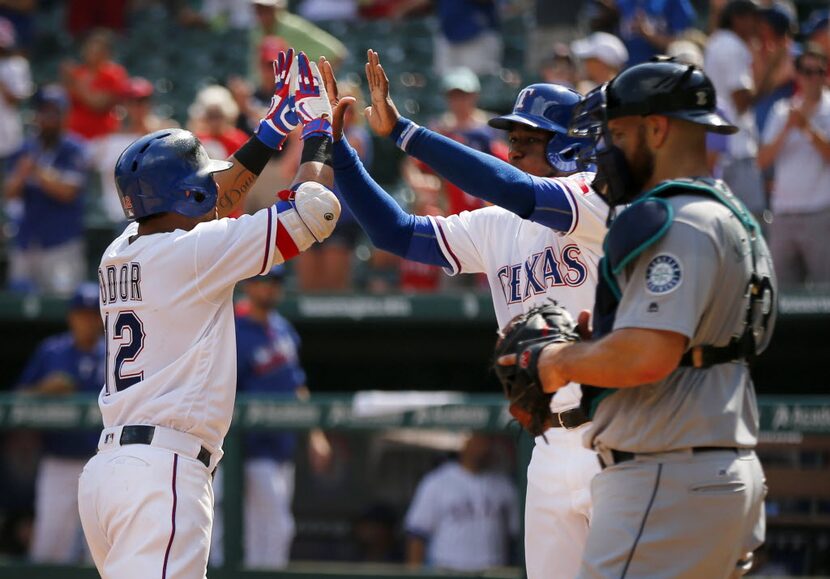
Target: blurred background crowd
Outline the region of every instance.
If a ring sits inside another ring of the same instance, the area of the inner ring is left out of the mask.
[[[0,268],[8,290],[69,295],[83,278],[92,278],[101,250],[124,224],[111,173],[120,151],[139,134],[172,125],[193,129],[214,155],[228,156],[250,135],[271,97],[271,59],[288,45],[335,62],[345,92],[363,100],[366,85],[361,73],[367,47],[378,49],[392,81],[391,91],[403,114],[482,151],[506,158],[505,137],[486,125],[489,117],[509,110],[520,87],[536,81],[563,83],[585,92],[629,66],[663,53],[703,67],[716,85],[719,107],[742,129],[736,136],[711,138],[710,164],[761,220],[770,235],[779,275],[786,287],[817,286],[830,282],[830,248],[815,240],[830,227],[830,102],[827,91],[828,9],[820,3],[747,0],[451,0],[80,0],[0,1],[0,166],[2,170],[2,240]],[[305,292],[432,292],[475,287],[481,280],[445,278],[436,268],[404,262],[372,248],[347,209],[330,241],[300,256],[290,267],[287,287]],[[481,202],[439,178],[420,163],[403,159],[389,142],[373,139],[356,111],[349,116],[347,134],[372,172],[414,214],[450,214],[479,207]],[[275,155],[248,201],[246,212],[267,206],[291,178],[300,150],[291,142],[282,153]]]
[[[125,223],[112,175],[119,153],[136,137],[159,128],[179,126],[195,131],[213,157],[228,157],[250,136],[271,99],[273,80],[271,61],[288,46],[335,64],[342,92],[359,99],[347,118],[346,133],[372,174],[413,214],[447,215],[480,207],[482,202],[439,178],[420,162],[404,158],[390,141],[373,138],[358,113],[367,94],[363,68],[367,48],[378,49],[391,82],[391,94],[403,114],[476,149],[507,159],[505,136],[487,125],[488,118],[509,111],[520,88],[537,81],[562,83],[585,93],[627,67],[663,53],[704,68],[716,86],[719,107],[741,130],[732,137],[713,135],[709,152],[712,172],[726,181],[762,223],[770,239],[779,278],[787,291],[830,287],[830,245],[823,240],[830,229],[830,13],[825,2],[765,0],[63,0],[0,0],[0,278],[6,292],[69,297],[68,332],[46,341],[33,355],[17,384],[18,390],[45,394],[100,389],[101,332],[95,292],[82,282],[95,279],[99,255]],[[268,383],[240,378],[240,390],[305,394],[305,377],[297,358],[298,338],[288,322],[271,314],[283,292],[364,293],[487,291],[474,276],[447,277],[436,268],[405,261],[373,249],[346,207],[333,236],[262,281],[247,283],[238,306],[237,332],[265,357],[240,362],[240,368],[260,364],[275,372]],[[74,480],[96,443],[83,435],[39,438],[29,431],[6,434],[0,460],[0,551],[44,561],[73,561],[83,557],[80,542],[66,541],[66,532],[32,520],[35,511],[75,524],[72,506],[47,502]],[[399,478],[391,487],[391,503],[414,500],[407,515],[383,503],[370,504],[354,521],[349,550],[328,555],[355,560],[423,561],[425,546],[418,537],[440,533],[440,514],[424,510],[438,474],[474,487],[485,462],[494,461],[507,471],[515,467],[512,443],[484,445],[497,451],[484,459],[481,441],[475,437],[431,446],[461,450],[460,459],[416,488],[417,479],[434,465],[434,452],[415,462],[386,454]],[[354,491],[344,473],[363,459],[367,479],[381,468],[347,439],[312,433],[298,455],[309,508]],[[293,177],[300,157],[299,141],[292,140],[273,158],[247,200],[246,213],[268,206]],[[291,507],[295,439],[249,441],[252,458],[271,462],[250,468],[277,469],[286,482],[278,501]],[[480,498],[496,510],[494,537],[505,545],[500,563],[515,562],[515,508],[499,478],[497,497]],[[319,556],[319,548],[306,540],[293,555]],[[388,540],[402,524],[409,532],[408,544]],[[290,512],[281,529],[294,529]]]

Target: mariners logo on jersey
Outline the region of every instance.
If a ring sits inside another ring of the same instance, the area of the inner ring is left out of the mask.
[[[666,294],[676,289],[680,284],[682,280],[682,270],[679,262],[677,258],[669,254],[662,254],[653,258],[646,268],[646,285],[649,292],[655,294]]]

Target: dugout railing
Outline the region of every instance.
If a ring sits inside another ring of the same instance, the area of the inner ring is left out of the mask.
[[[268,397],[239,396],[231,429],[225,441],[225,456],[222,463],[225,479],[223,509],[225,520],[225,562],[222,568],[210,570],[208,577],[220,579],[272,578],[276,579],[311,578],[332,579],[366,577],[378,579],[404,577],[488,577],[492,579],[518,579],[524,575],[520,569],[510,568],[475,574],[457,574],[425,570],[413,571],[403,566],[344,563],[297,562],[285,571],[273,572],[242,570],[242,471],[241,434],[250,431],[306,431],[311,429],[365,431],[408,429],[504,431],[509,421],[502,398],[489,395],[459,395],[452,403],[403,409],[399,404],[385,408],[376,404],[369,412],[355,405],[354,395],[318,395],[306,402]],[[762,449],[830,448],[830,396],[801,397],[767,396],[760,399]],[[73,430],[95,430],[101,428],[101,419],[95,398],[76,396],[49,398],[4,394],[0,398],[0,429]],[[797,465],[776,465],[767,467],[771,497],[826,495],[830,492],[830,468],[813,468],[806,472]],[[0,561],[0,577],[28,579],[84,579],[98,577],[94,569],[88,567],[35,565],[11,561]],[[818,513],[783,520],[782,524],[830,526],[830,520]],[[527,436],[519,454],[519,472],[524,472],[529,446]]]

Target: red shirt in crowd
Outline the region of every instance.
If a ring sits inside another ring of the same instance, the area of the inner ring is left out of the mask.
[[[75,91],[70,91],[70,107],[68,121],[68,130],[88,139],[94,138],[109,134],[117,130],[120,123],[114,113],[114,105],[103,111],[98,111],[90,107],[79,98]],[[126,70],[118,64],[113,62],[106,62],[95,70],[85,65],[78,65],[70,73],[74,81],[74,86],[79,87],[89,86],[92,90],[107,93],[114,97],[120,97],[124,92],[128,82],[128,75]]]

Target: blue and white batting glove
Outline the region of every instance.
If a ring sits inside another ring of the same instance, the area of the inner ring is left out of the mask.
[[[309,60],[305,53],[300,52],[297,59],[297,73],[291,80],[294,87],[294,108],[299,121],[303,126],[301,138],[304,140],[312,136],[327,136],[330,140],[332,136],[331,120],[332,116],[331,105],[316,63]]]
[[[289,133],[300,124],[294,109],[294,94],[291,86],[297,74],[297,65],[293,48],[286,52],[280,51],[277,60],[273,62],[275,81],[274,94],[269,108],[265,116],[260,122],[255,134],[265,145],[276,150],[281,149]]]

